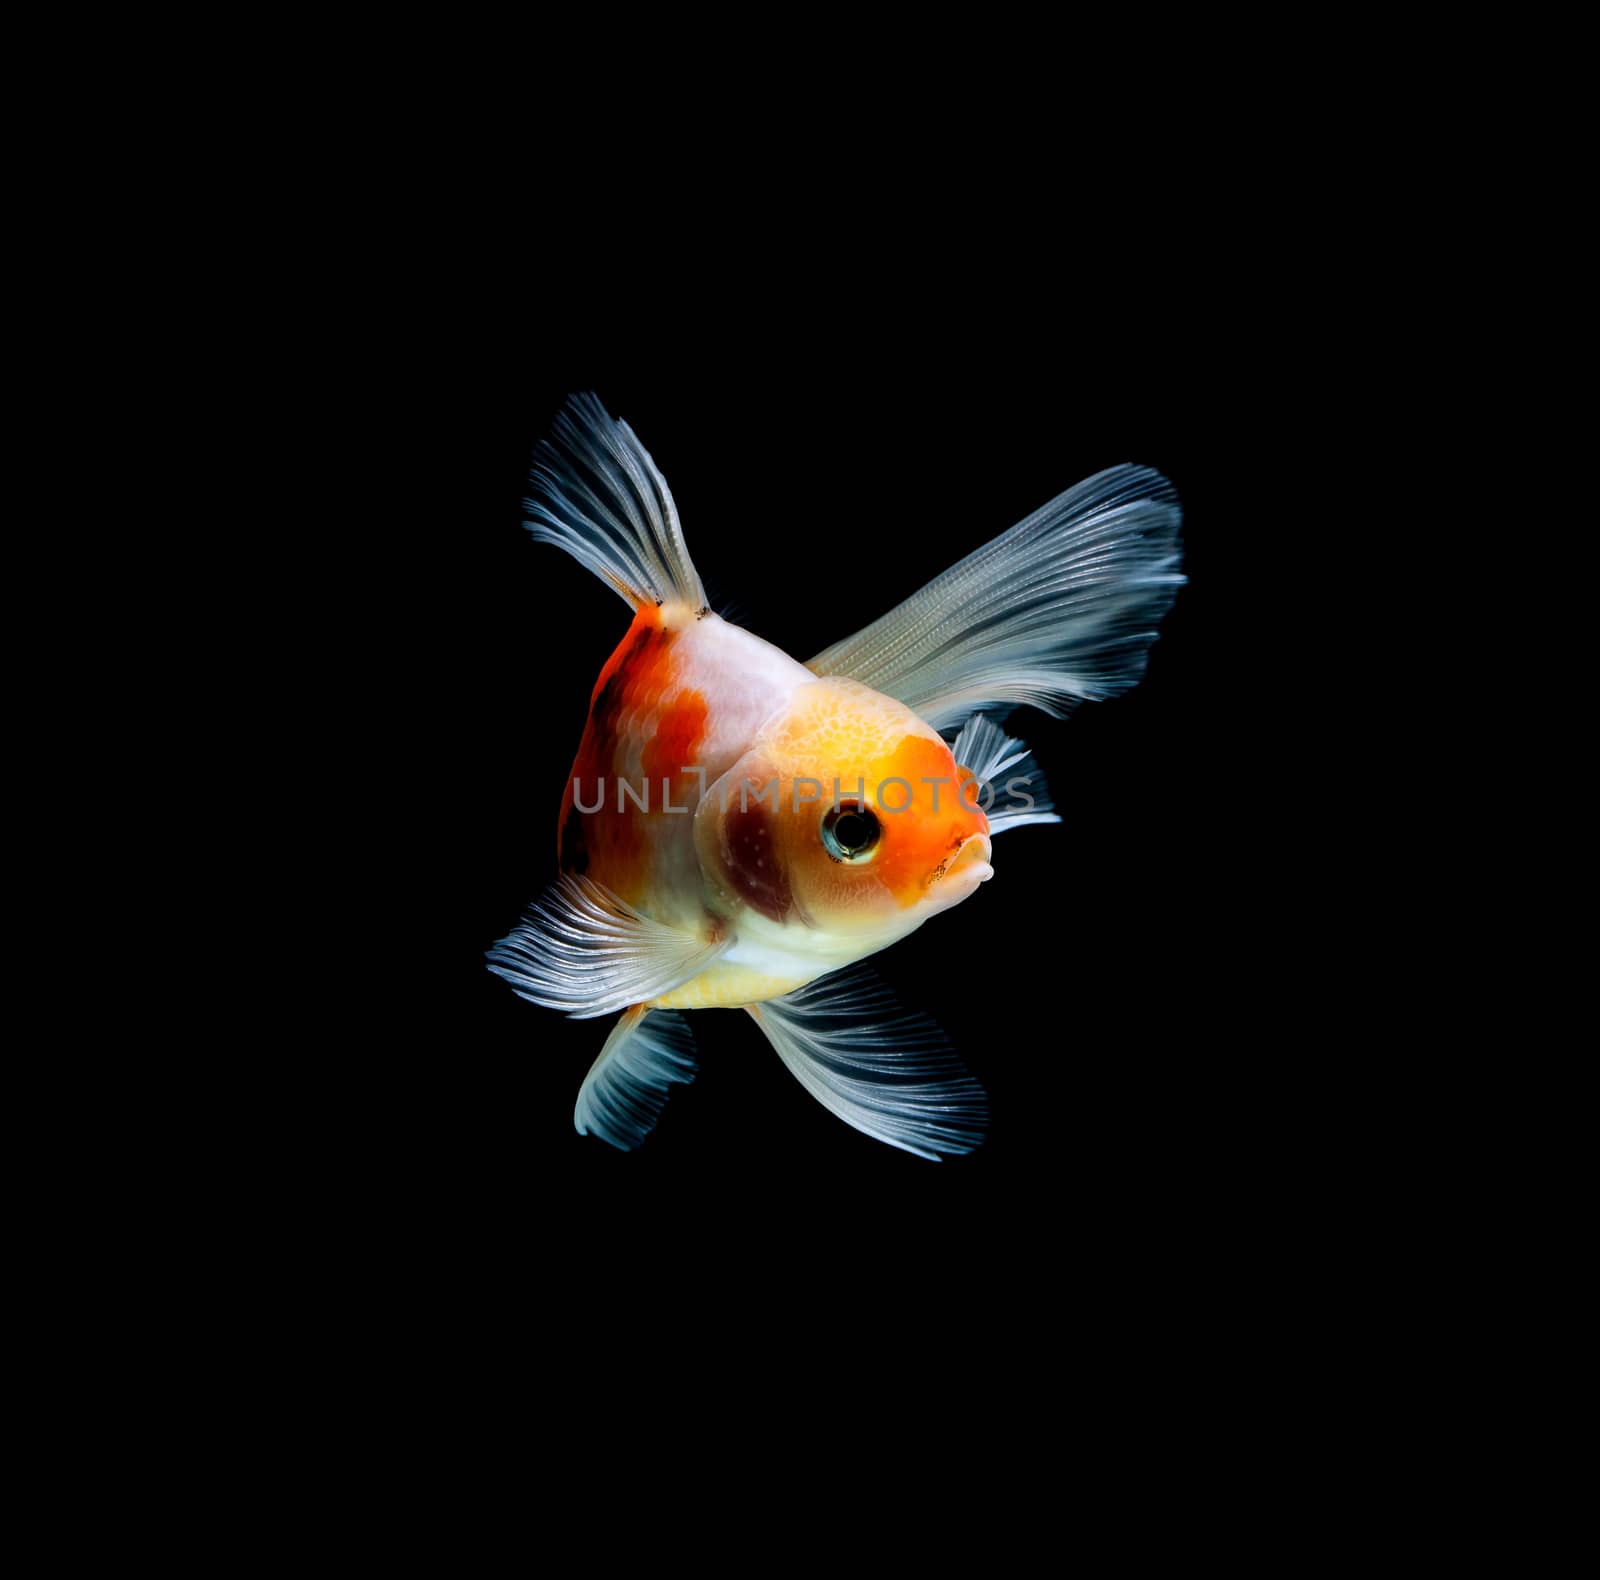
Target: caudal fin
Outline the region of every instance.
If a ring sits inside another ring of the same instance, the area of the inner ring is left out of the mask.
[[[690,557],[670,490],[651,458],[627,424],[611,418],[595,395],[571,396],[558,417],[550,438],[537,447],[532,468],[527,525],[535,539],[562,547],[611,586],[633,609],[677,600],[697,611],[706,606],[705,592]]]
[[[1148,468],[1123,464],[1075,486],[937,578],[874,623],[808,661],[819,676],[846,675],[903,702],[936,729],[953,728],[983,706],[1028,703],[1061,717],[1080,701],[1115,696],[1138,683],[1159,623],[1186,578],[1178,571],[1181,509],[1168,479]]]
[[[945,1033],[925,1015],[904,1012],[869,969],[857,966],[821,979],[789,995],[746,1007],[790,1071],[817,1101],[853,1128],[895,1147],[932,1160],[970,1152],[982,1142],[988,1117],[985,1093],[951,1051]]]

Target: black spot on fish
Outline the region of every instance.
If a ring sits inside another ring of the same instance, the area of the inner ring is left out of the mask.
[[[759,803],[741,810],[731,807],[724,821],[723,838],[727,869],[732,884],[744,901],[774,921],[783,922],[793,908],[793,895],[786,874],[778,858],[773,835],[773,821],[769,813]]]

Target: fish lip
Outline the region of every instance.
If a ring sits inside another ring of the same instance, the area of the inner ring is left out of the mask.
[[[952,878],[960,876],[973,884],[987,882],[994,874],[989,861],[992,851],[992,844],[988,834],[976,833],[964,839],[955,855],[934,872],[929,885],[948,883]]]

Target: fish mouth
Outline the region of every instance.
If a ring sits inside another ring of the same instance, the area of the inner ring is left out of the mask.
[[[993,869],[989,862],[993,847],[987,834],[973,834],[964,840],[958,850],[932,876],[930,884],[936,883],[943,887],[951,884],[953,880],[960,879],[966,887],[971,888],[993,877]]]

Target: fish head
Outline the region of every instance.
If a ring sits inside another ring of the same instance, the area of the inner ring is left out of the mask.
[[[746,753],[707,791],[697,812],[696,838],[702,869],[725,899],[778,923],[817,930],[876,948],[963,900],[991,876],[989,827],[973,776],[957,766],[948,743],[904,705],[853,681],[830,677],[798,686],[785,709],[765,724]]]

